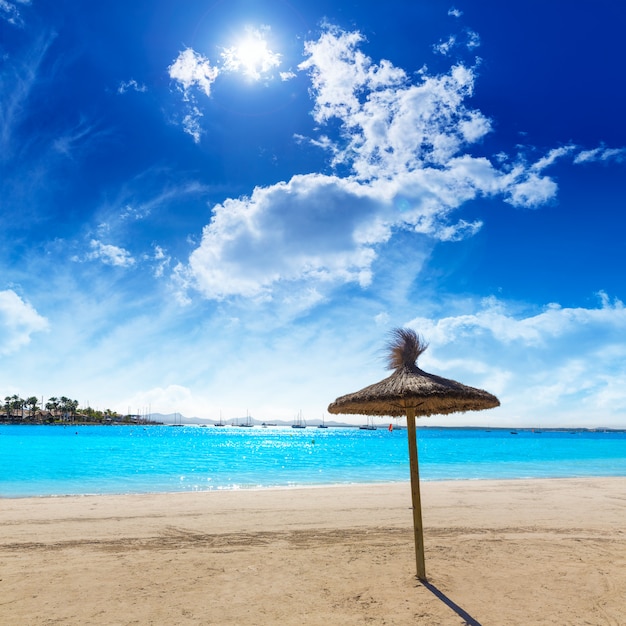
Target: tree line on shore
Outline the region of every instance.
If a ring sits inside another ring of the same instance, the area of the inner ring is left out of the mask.
[[[126,421],[132,421],[130,416],[123,416],[116,412],[109,409],[103,411],[94,409],[90,407],[79,407],[79,402],[66,396],[52,397],[44,404],[43,400],[33,396],[22,398],[17,395],[5,396],[2,408],[4,413],[0,417],[0,421],[15,423],[34,423],[79,422],[96,423]]]

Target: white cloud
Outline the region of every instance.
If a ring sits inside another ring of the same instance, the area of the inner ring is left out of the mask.
[[[162,277],[164,275],[165,269],[171,262],[171,257],[165,253],[165,250],[161,247],[155,244],[152,259],[155,263],[154,276],[158,278]]]
[[[111,244],[104,244],[97,240],[91,240],[90,245],[93,251],[86,256],[91,260],[101,260],[104,264],[119,267],[126,267],[134,265],[135,260],[127,250]]]
[[[546,203],[550,200],[555,197],[558,188],[556,182],[547,176],[539,176],[531,172],[522,174],[508,190],[506,196],[506,200],[514,206],[519,206],[533,208]]]
[[[563,308],[556,304],[551,304],[542,312],[529,317],[516,317],[505,304],[492,297],[483,300],[480,310],[473,314],[440,319],[434,324],[427,319],[417,318],[409,324],[414,327],[420,326],[437,344],[442,345],[457,341],[463,336],[475,336],[486,332],[499,342],[505,344],[520,342],[526,346],[545,346],[548,341],[565,336],[581,328],[591,333],[612,327],[626,330],[626,309],[621,301],[617,300],[612,303],[602,291],[599,295],[602,307],[596,309],[574,308]]]
[[[318,41],[305,41],[305,53],[308,58],[298,66],[300,70],[309,72],[315,97],[314,117],[318,122],[323,123],[334,117],[344,120],[361,111],[361,96],[364,89],[373,90],[382,84],[397,86],[407,79],[403,70],[395,68],[387,61],[383,61],[380,66],[373,64],[371,60],[358,49],[358,45],[363,42],[363,36],[357,32],[344,32],[335,27],[329,26]]]
[[[607,161],[614,160],[618,162],[623,162],[626,158],[626,148],[612,149],[602,147],[593,149],[581,151],[575,156],[574,163],[581,163],[601,161]]]
[[[127,81],[122,81],[118,87],[118,94],[124,94],[129,90],[133,90],[142,93],[147,91],[147,87],[143,84],[138,83],[135,79],[131,79]]]
[[[469,50],[471,50],[480,46],[481,42],[479,34],[473,31],[466,31],[467,40],[466,45]]]
[[[447,40],[439,42],[439,43],[433,46],[434,51],[440,54],[445,55],[449,54],[449,53],[456,44],[456,37],[452,34]]]
[[[203,115],[199,109],[194,106],[189,111],[183,118],[183,122],[182,122],[184,131],[194,139],[194,143],[198,144],[204,131],[203,130],[200,124],[200,120]]]
[[[474,154],[476,146],[493,129],[490,119],[465,104],[474,90],[475,70],[457,63],[447,73],[429,77],[424,71],[414,85],[404,71],[385,60],[375,63],[359,49],[363,35],[328,26],[318,40],[305,42],[306,59],[298,67],[310,77],[314,120],[320,124],[320,136],[307,141],[329,152],[332,165],[344,175],[303,174],[269,186],[255,189],[249,197],[225,200],[214,207],[211,223],[205,227],[199,247],[191,254],[188,266],[177,266],[176,277],[181,288],[195,287],[204,297],[217,300],[238,296],[281,302],[295,290],[317,295],[299,301],[321,302],[337,284],[354,283],[364,288],[370,285],[378,249],[401,231],[414,231],[445,242],[473,236],[482,226],[481,220],[453,220],[453,211],[477,197],[498,196],[514,206],[535,207],[553,200],[558,186],[543,170],[575,152],[573,145],[555,149],[530,164],[519,155],[513,163],[500,153],[491,159]],[[333,139],[323,132],[325,124],[340,124],[339,136]]]
[[[575,150],[575,146],[570,145],[550,150],[546,155],[534,163],[531,168],[534,171],[539,172],[552,165],[558,160],[565,156],[570,154]]]
[[[0,294],[0,355],[9,355],[15,353],[30,342],[32,333],[48,330],[48,320],[38,314],[31,304],[25,301],[12,290],[2,290]]]
[[[157,387],[136,393],[120,401],[115,409],[124,414],[129,408],[132,413],[145,414],[150,410],[164,414],[168,414],[179,413],[183,415],[191,416],[196,414],[198,402],[198,398],[193,398],[191,391],[185,386],[173,384],[166,387]]]
[[[201,244],[190,257],[189,269],[195,279],[198,288],[206,297],[220,299],[235,295],[265,299],[271,297],[271,289],[276,283],[305,280],[315,283],[356,282],[366,285],[370,278],[369,269],[374,254],[370,247],[371,239],[380,240],[382,235],[367,230],[368,222],[376,211],[376,200],[368,190],[353,182],[330,176],[310,175],[293,177],[290,182],[254,190],[250,198],[230,199],[215,208],[213,220],[204,230]]]
[[[30,4],[30,0],[0,0],[0,18],[15,26],[23,26],[23,20],[21,16],[19,5],[25,6]]]
[[[183,94],[183,98],[188,104],[182,118],[182,125],[184,132],[190,135],[197,145],[200,141],[203,131],[200,121],[204,115],[195,103],[196,99],[191,89],[196,87],[209,98],[212,86],[219,74],[219,70],[216,66],[212,66],[209,59],[190,48],[179,53],[175,61],[168,69],[170,78],[176,81]]]
[[[424,335],[431,346],[422,359],[424,369],[486,388],[497,394],[503,405],[495,414],[508,420],[513,410],[528,425],[558,425],[559,421],[590,426],[615,423],[615,416],[626,409],[626,348],[623,339],[626,334],[626,308],[620,300],[610,301],[606,294],[600,293],[601,305],[597,308],[564,308],[556,304],[549,305],[543,311],[530,315],[518,312],[495,298],[488,298],[472,313],[436,319],[421,317],[412,320],[407,324]],[[484,416],[479,422],[497,424],[495,416]]]
[[[168,69],[170,77],[179,83],[184,93],[185,99],[189,99],[189,93],[192,87],[198,87],[206,96],[210,96],[212,85],[218,75],[219,71],[217,67],[212,66],[209,59],[189,48],[179,53],[175,61]]]
[[[316,41],[304,44],[308,58],[298,67],[310,73],[315,99],[314,117],[320,124],[336,117],[344,126],[347,143],[334,159],[334,163],[349,163],[356,176],[363,179],[390,177],[424,168],[428,165],[443,166],[467,143],[477,141],[490,131],[491,124],[479,111],[467,109],[462,101],[473,93],[474,71],[461,65],[454,66],[448,74],[423,78],[419,84],[408,84],[406,73],[385,60],[376,65],[357,48],[363,37],[358,33],[345,33],[331,28]]]

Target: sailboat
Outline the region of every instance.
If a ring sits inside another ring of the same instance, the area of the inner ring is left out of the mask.
[[[322,421],[318,426],[318,428],[323,428],[325,429],[329,427],[325,424],[325,419],[323,414],[322,417]]]
[[[225,425],[222,419],[222,413],[220,410],[220,420],[213,425],[217,427],[221,427],[225,426]]]
[[[377,428],[374,423],[373,418],[374,417],[368,417],[367,419],[367,423],[363,425],[359,426],[359,429],[364,430],[377,430]]]
[[[251,418],[247,411],[246,421],[242,423],[239,424],[240,427],[253,427],[253,422],[252,424]]]
[[[293,428],[306,428],[306,423],[303,419],[302,416],[302,412],[300,411],[297,416],[294,422],[291,426]]]

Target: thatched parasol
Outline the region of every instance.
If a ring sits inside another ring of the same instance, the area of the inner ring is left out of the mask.
[[[393,329],[392,340],[389,344],[388,368],[395,372],[387,378],[354,393],[339,397],[327,407],[330,414],[343,414],[380,415],[397,417],[406,415],[409,451],[417,570],[419,580],[426,580],[423,539],[415,417],[486,409],[499,406],[500,402],[496,397],[483,390],[467,386],[452,380],[427,373],[417,367],[416,361],[428,346],[412,329]]]

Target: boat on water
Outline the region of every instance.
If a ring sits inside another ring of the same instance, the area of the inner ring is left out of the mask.
[[[250,416],[247,413],[246,420],[246,421],[239,424],[238,423],[239,427],[253,427],[253,424]]]
[[[367,423],[359,426],[360,431],[361,430],[377,430],[377,428],[375,424],[374,425],[373,417],[368,417],[367,419]]]
[[[174,423],[169,425],[172,427],[183,427],[181,415],[177,413],[175,413],[174,418]]]
[[[302,417],[302,413],[300,410],[299,412],[294,421],[294,422],[291,426],[292,428],[296,428],[301,429],[306,428],[306,422]]]
[[[220,410],[220,417],[219,422],[214,423],[214,426],[218,427],[222,427],[226,425],[225,424],[222,419],[222,414]]]
[[[322,421],[318,426],[318,428],[323,428],[325,429],[329,427],[325,424],[325,419],[323,414],[322,417]]]

